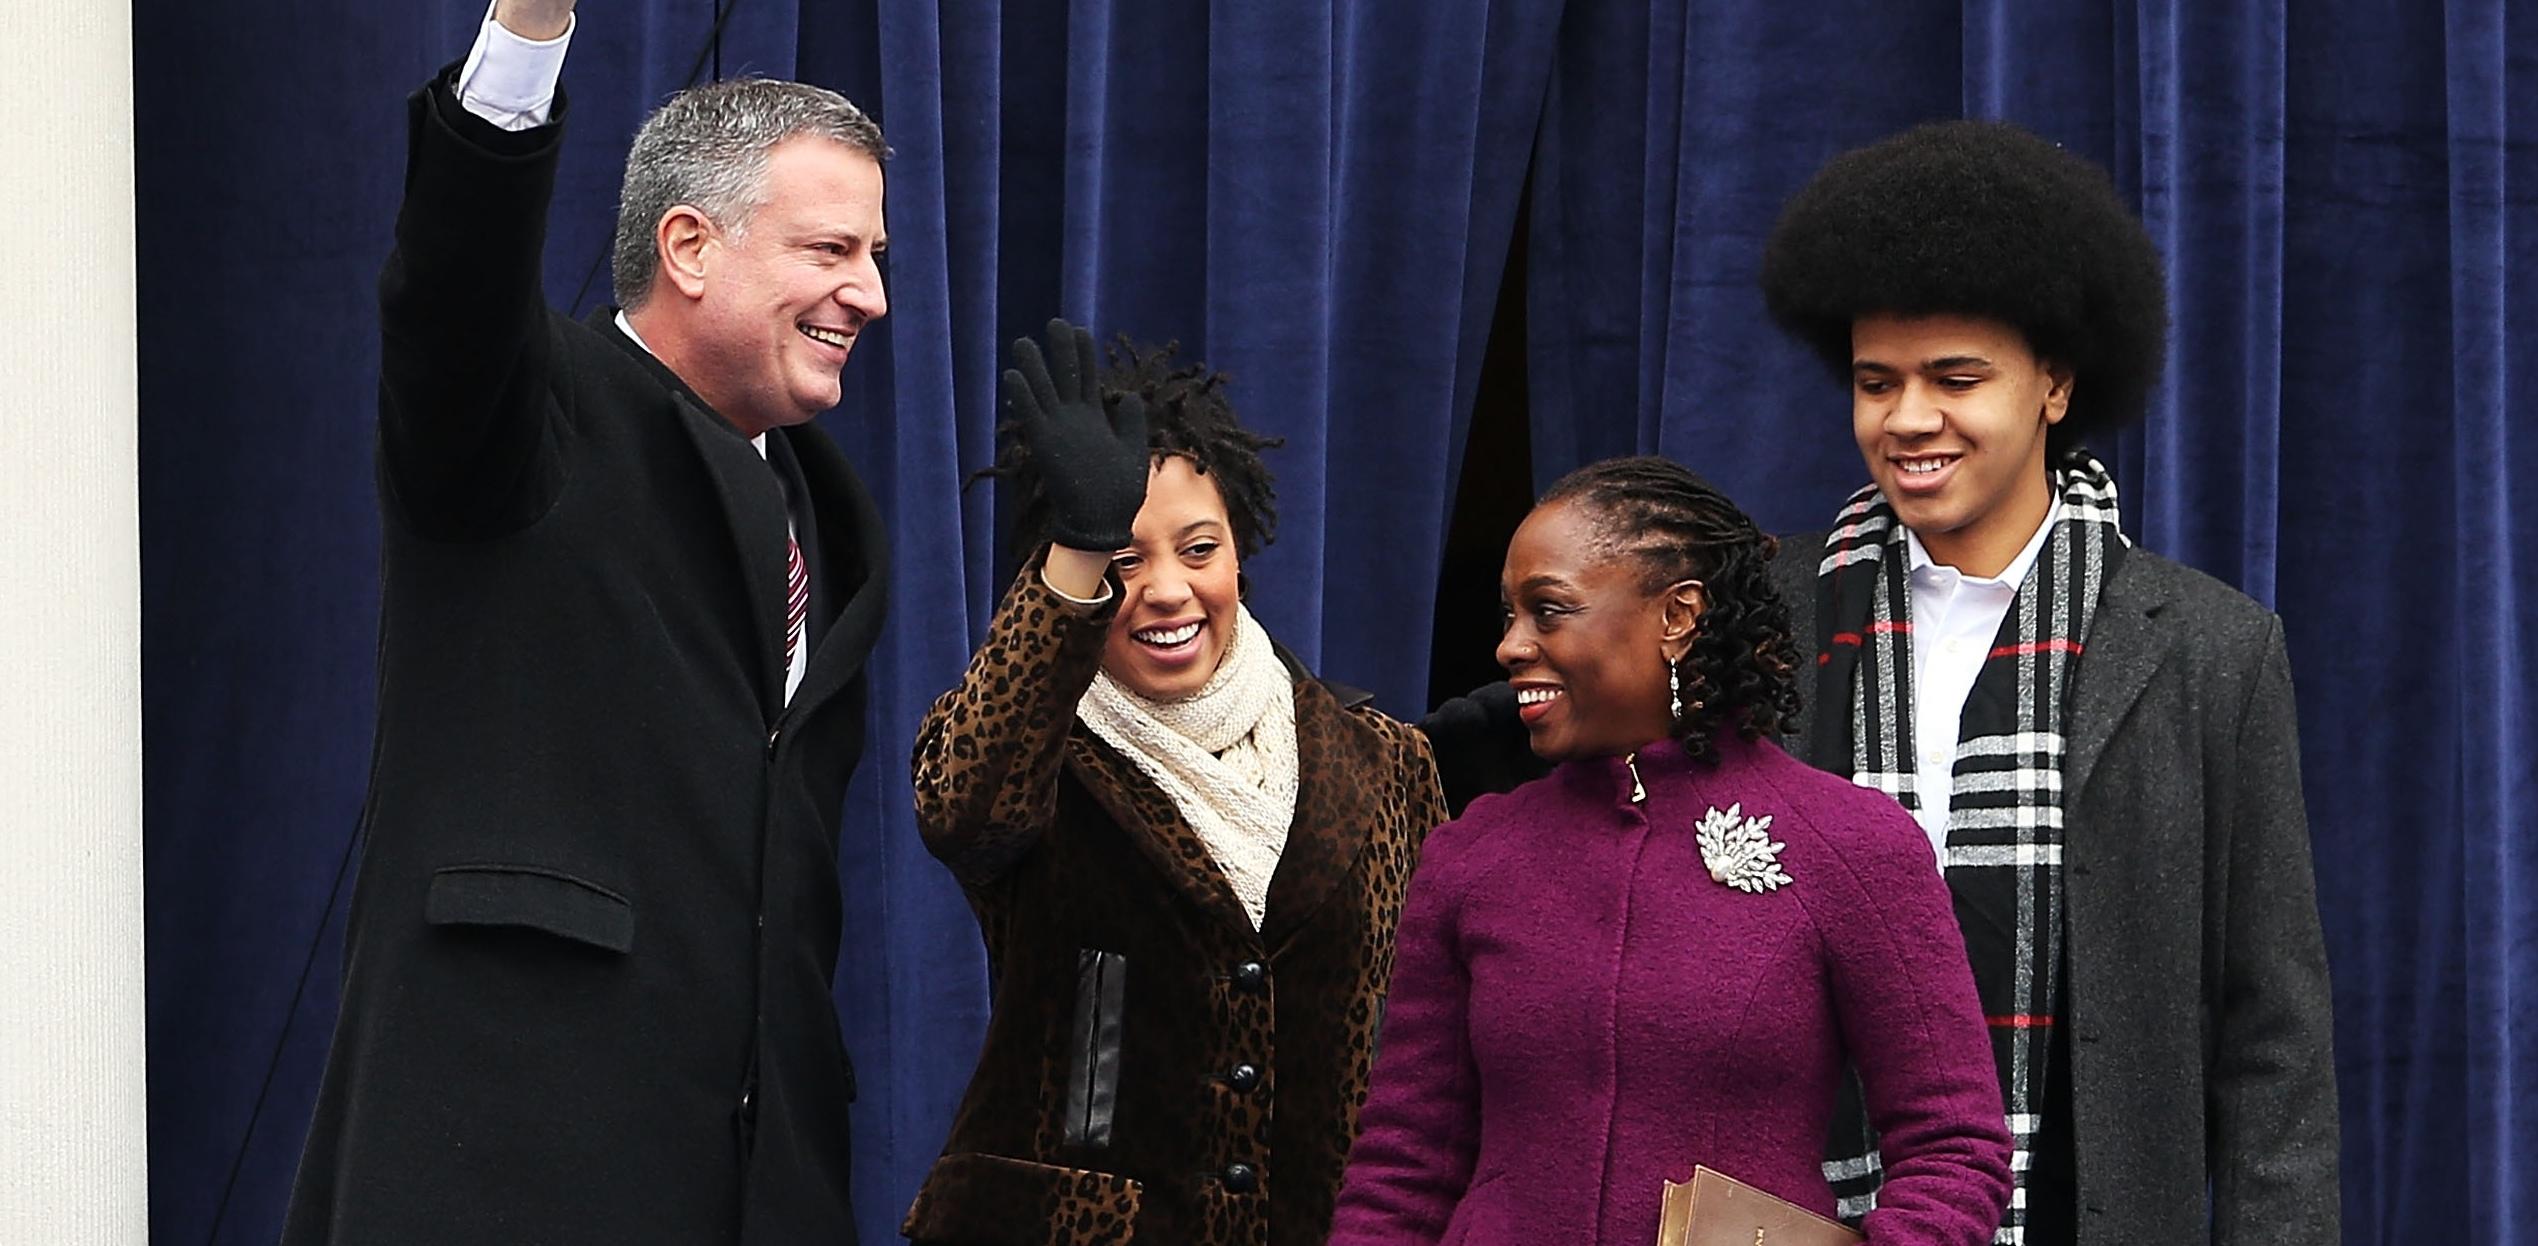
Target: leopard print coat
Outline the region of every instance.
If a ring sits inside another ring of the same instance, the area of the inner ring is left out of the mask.
[[[1300,782],[1296,814],[1258,932],[1177,808],[1123,756],[1078,724],[1073,710],[1095,675],[1112,609],[1085,614],[1048,590],[1033,565],[1007,596],[962,682],[932,706],[913,757],[918,820],[928,848],[959,878],[986,939],[994,1003],[983,1052],[945,1147],[902,1226],[912,1240],[949,1246],[1086,1246],[1134,1242],[1177,1246],[1318,1246],[1325,1238],[1368,1077],[1393,958],[1393,930],[1424,834],[1445,817],[1432,757],[1423,735],[1306,676],[1295,682]]]

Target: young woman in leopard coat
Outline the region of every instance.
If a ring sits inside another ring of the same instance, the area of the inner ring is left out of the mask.
[[[1422,839],[1444,811],[1425,737],[1369,708],[1365,695],[1313,678],[1244,610],[1240,562],[1270,539],[1275,514],[1261,438],[1237,424],[1216,375],[1128,348],[1099,380],[1090,334],[1053,322],[1048,362],[1025,340],[1005,378],[1005,449],[995,473],[1017,483],[1028,557],[960,684],[935,703],[913,757],[919,822],[928,847],[960,879],[986,938],[994,1001],[984,1049],[946,1145],[902,1227],[915,1242],[1047,1246],[1131,1242],[1194,1246],[1318,1246],[1324,1240],[1367,1080],[1393,959],[1393,930]]]

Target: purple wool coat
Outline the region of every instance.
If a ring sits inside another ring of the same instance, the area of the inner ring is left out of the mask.
[[[1547,1242],[1651,1246],[1663,1187],[1704,1164],[1828,1216],[1834,1203],[1821,1168],[1845,1058],[1857,1066],[1889,1171],[1878,1205],[1862,1227],[1878,1246],[1980,1246],[1991,1241],[2009,1195],[2009,1146],[1997,1076],[1950,898],[1918,825],[1889,798],[1803,765],[1771,743],[1728,739],[1703,763],[1668,741],[1639,751],[1634,762],[1646,799],[1634,802],[1632,764],[1617,756],[1570,763],[1504,796],[1484,797],[1430,836],[1406,906],[1376,1069],[1334,1220],[1333,1246],[1527,1246]],[[1734,807],[1747,819],[1765,815],[1787,885],[1752,894],[1711,879],[1696,835],[1704,815]]]

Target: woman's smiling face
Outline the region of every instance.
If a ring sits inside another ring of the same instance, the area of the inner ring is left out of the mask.
[[[1216,671],[1232,639],[1240,596],[1239,566],[1228,511],[1216,484],[1186,456],[1166,453],[1153,461],[1144,502],[1133,523],[1131,545],[1113,555],[1122,590],[1122,604],[1105,643],[1102,668],[1115,681],[1148,700],[1174,700],[1200,692]]]
[[[1521,525],[1510,544],[1502,573],[1502,599],[1507,623],[1495,656],[1508,672],[1534,752],[1551,761],[1625,754],[1668,736],[1674,720],[1668,701],[1666,604],[1670,594],[1644,588],[1644,569],[1600,540],[1593,511],[1575,500],[1538,506]]]

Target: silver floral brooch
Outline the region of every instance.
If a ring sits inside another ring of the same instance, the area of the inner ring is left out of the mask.
[[[1746,893],[1765,893],[1789,884],[1792,880],[1777,861],[1777,854],[1786,844],[1769,839],[1772,816],[1744,817],[1739,802],[1723,812],[1712,806],[1697,825],[1697,841],[1705,864],[1713,880]]]

